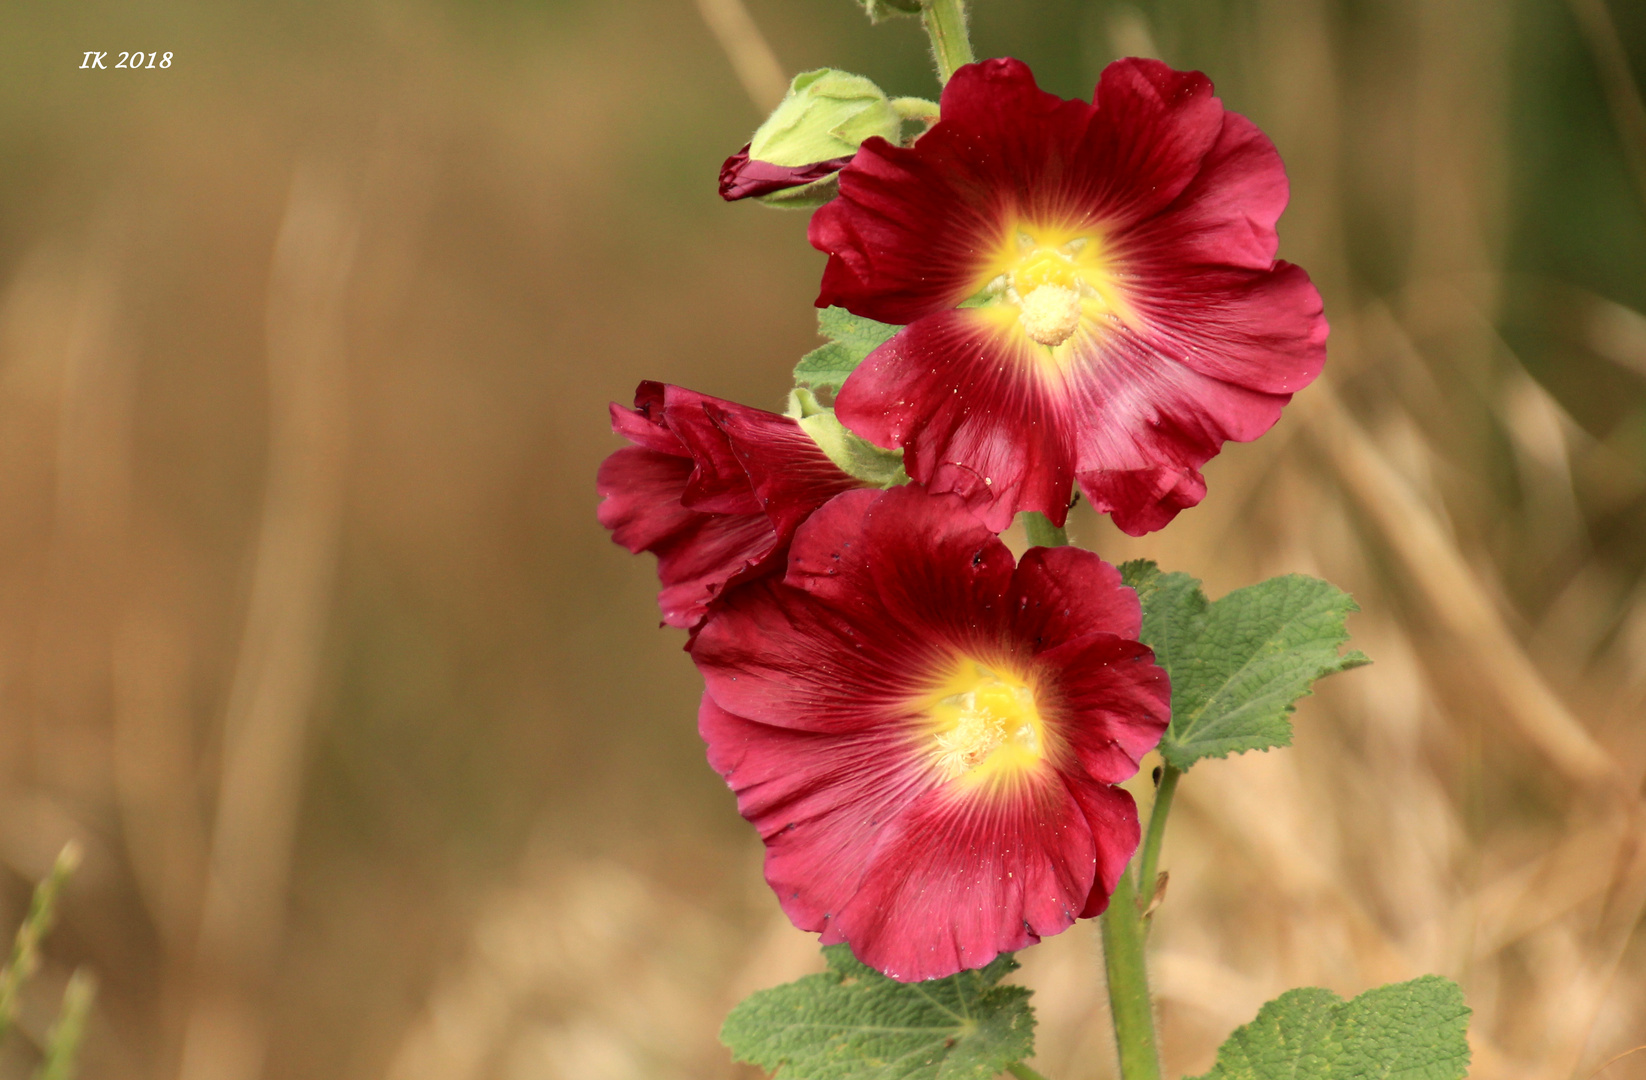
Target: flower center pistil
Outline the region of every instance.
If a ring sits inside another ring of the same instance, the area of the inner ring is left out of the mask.
[[[1044,755],[1044,729],[1030,685],[974,661],[961,661],[927,712],[933,725],[929,751],[937,768],[946,780],[968,779],[983,780],[1011,769],[1034,766]]]
[[[1054,347],[1066,342],[1079,326],[1082,313],[1081,274],[1070,253],[1033,244],[1032,239],[1022,235],[1019,246],[1028,249],[1009,275],[1009,298],[1017,304],[1021,329],[1038,344]]]

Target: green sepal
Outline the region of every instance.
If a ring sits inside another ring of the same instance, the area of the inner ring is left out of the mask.
[[[878,135],[894,143],[900,140],[903,118],[886,93],[867,77],[827,68],[796,74],[784,99],[750,139],[749,157],[781,166],[801,166],[852,155],[864,140]]]
[[[755,197],[755,201],[773,209],[813,210],[832,200],[839,192],[839,173],[833,173],[816,181],[796,187],[782,189]]]
[[[1431,974],[1409,982],[1378,987],[1346,1002],[1328,990],[1316,988],[1295,989],[1264,1005],[1252,1022],[1236,1030],[1219,1049],[1215,1068],[1195,1080],[1388,1080],[1460,1080],[1466,1075],[1471,1055],[1465,1034],[1471,1010],[1464,1004],[1461,989],[1451,981]]]
[[[858,962],[845,945],[835,945],[822,950],[830,970],[752,995],[732,1010],[719,1035],[736,1059],[777,1073],[781,1080],[989,1080],[1010,1065],[1033,1055],[1034,1016],[1026,987],[996,985],[1019,965],[1006,953],[984,968],[926,982],[901,984]]]
[[[1344,619],[1359,608],[1349,596],[1324,581],[1296,574],[1278,577],[1232,592],[1213,604],[1206,599],[1199,581],[1183,573],[1162,573],[1154,563],[1142,559],[1121,566],[1123,580],[1137,591],[1144,612],[1140,639],[1154,650],[1157,661],[1171,677],[1173,718],[1159,749],[1169,764],[1183,771],[1202,758],[1289,745],[1293,734],[1289,716],[1316,679],[1371,663],[1361,652],[1338,653],[1349,637]]]
[[[903,451],[884,449],[863,439],[845,427],[837,418],[833,410],[822,406],[812,392],[804,388],[796,388],[791,392],[788,412],[840,470],[870,486],[885,489],[905,484],[909,479],[903,465]]]
[[[878,322],[852,314],[843,308],[829,307],[818,311],[818,333],[830,342],[805,355],[794,369],[794,380],[799,385],[817,391],[836,392],[867,355],[899,331],[903,327]]]

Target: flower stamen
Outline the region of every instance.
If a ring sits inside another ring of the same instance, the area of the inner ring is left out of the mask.
[[[1045,283],[1034,288],[1022,299],[1019,310],[1019,321],[1024,332],[1032,339],[1042,345],[1054,347],[1062,344],[1070,338],[1079,326],[1082,310],[1080,293],[1074,288]]]
[[[979,663],[961,660],[954,674],[940,688],[941,695],[926,712],[934,726],[929,751],[937,768],[947,781],[963,778],[981,780],[1011,767],[1030,767],[1044,756],[1043,726],[1031,687],[1021,680],[997,672]]]

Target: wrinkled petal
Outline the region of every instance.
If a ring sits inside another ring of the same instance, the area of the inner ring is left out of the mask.
[[[686,509],[680,502],[692,467],[688,460],[632,446],[615,452],[603,463],[597,478],[597,488],[606,498],[597,512],[600,522],[613,531],[613,540],[634,552],[649,551],[657,555],[660,584],[659,605],[666,625],[688,629],[700,620],[712,595],[737,571],[768,556],[775,541],[775,530],[763,515],[708,515]]]
[[[1003,592],[1014,570],[1010,552],[982,522],[965,512],[956,498],[934,498],[915,487],[905,486],[884,492],[857,491],[836,499],[808,520],[792,552],[786,582],[845,610],[883,621],[888,611],[943,626],[958,612],[966,612],[968,626],[977,626],[983,611],[999,612],[990,600]]]
[[[835,494],[860,485],[837,467],[793,419],[656,382],[641,383],[632,410],[611,405],[613,430],[637,444],[611,454],[598,472],[597,489],[604,499],[597,516],[616,541],[633,552],[650,551],[658,557],[659,601],[666,624],[691,630],[700,622],[713,598],[732,585],[782,569],[790,536],[805,517]]]
[[[721,705],[739,716],[773,726],[810,731],[851,732],[905,720],[911,715],[909,672],[924,670],[933,661],[932,643],[885,619],[858,619],[813,599],[803,592],[765,580],[749,583],[727,594],[714,617],[706,622],[689,647],[710,694]]]
[[[769,517],[784,544],[811,513],[836,495],[862,486],[859,482],[836,466],[792,418],[749,408],[728,409],[711,403],[705,410],[730,447],[762,511]]]

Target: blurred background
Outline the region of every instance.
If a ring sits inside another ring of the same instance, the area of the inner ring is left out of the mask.
[[[81,1065],[85,1078],[499,1080],[756,1077],[716,1044],[719,1019],[740,996],[815,968],[815,944],[785,924],[759,878],[760,846],[703,758],[693,723],[699,684],[676,632],[657,629],[651,559],[623,554],[595,523],[594,469],[615,447],[604,409],[647,377],[779,408],[793,361],[816,344],[812,300],[823,258],[804,243],[805,216],[719,202],[714,178],[791,73],[827,64],[867,74],[895,94],[936,95],[918,22],[873,26],[846,0],[291,0],[280,4],[13,0],[0,11],[0,925],[8,935],[65,840],[86,851],[0,1064],[0,1076],[27,1076],[76,967],[100,981]],[[1023,57],[1050,91],[1087,96],[1106,61],[1138,53],[1201,69],[1278,143],[1294,182],[1281,251],[1316,277],[1333,326],[1329,371],[1259,443],[1230,447],[1207,468],[1211,495],[1161,534],[1132,541],[1082,510],[1072,532],[1111,559],[1145,556],[1204,577],[1212,595],[1292,569],[1327,577],[1359,598],[1354,637],[1376,665],[1327,681],[1298,711],[1296,749],[1203,764],[1184,781],[1163,861],[1173,880],[1153,933],[1167,1071],[1203,1072],[1224,1036],[1280,990],[1309,983],[1347,994],[1430,971],[1459,979],[1474,1010],[1474,1077],[1583,1079],[1646,1038],[1646,811],[1646,106],[1646,6],[1632,0],[975,0],[977,53]],[[1040,1007],[1040,1070],[1059,1080],[1114,1076],[1095,927],[1084,924],[1022,956]],[[113,70],[119,51],[172,53],[169,69]],[[1607,1066],[1606,1080],[1646,1077],[1645,1052]],[[109,51],[110,70],[80,70],[85,50]]]

